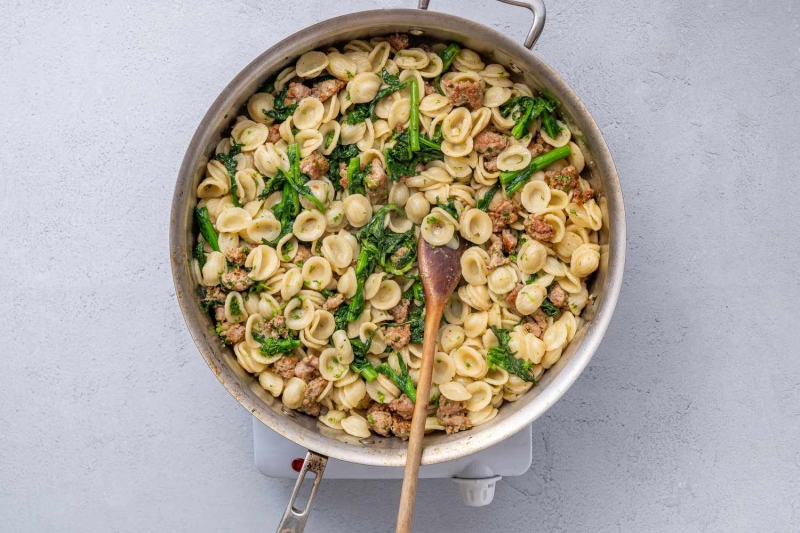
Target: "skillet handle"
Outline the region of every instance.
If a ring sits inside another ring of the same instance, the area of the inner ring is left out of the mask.
[[[508,4],[529,9],[533,15],[533,20],[531,28],[524,42],[525,47],[532,49],[542,32],[545,24],[546,14],[545,4],[543,0],[531,0],[527,1],[513,0],[497,0],[499,1]],[[419,0],[418,5],[419,9],[427,10],[430,0]]]
[[[328,458],[309,450],[304,461],[288,505],[286,510],[277,529],[277,533],[302,533],[305,527],[315,495],[321,482],[323,473],[327,464]],[[304,509],[300,510],[295,507],[295,503],[306,475],[309,471],[313,472],[315,475],[307,502]]]

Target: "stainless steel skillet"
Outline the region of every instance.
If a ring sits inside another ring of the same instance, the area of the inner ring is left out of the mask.
[[[405,463],[405,442],[374,437],[364,442],[317,424],[316,420],[287,410],[260,387],[255,379],[241,368],[232,352],[219,344],[211,317],[199,308],[201,295],[189,267],[196,233],[194,222],[195,192],[209,158],[222,135],[248,99],[267,78],[275,74],[306,52],[342,42],[398,32],[424,36],[437,41],[459,43],[506,67],[519,81],[548,92],[559,100],[561,112],[586,156],[584,175],[599,193],[604,216],[604,226],[600,235],[601,265],[589,291],[598,297],[584,312],[585,323],[558,363],[546,373],[538,385],[518,401],[503,406],[495,420],[458,435],[428,435],[421,463],[430,464],[455,459],[484,449],[512,435],[538,418],[564,394],[585,368],[600,343],[610,321],[622,283],[626,240],[624,206],[617,173],[602,134],[579,98],[556,72],[530,51],[544,28],[545,10],[542,0],[526,1],[498,0],[530,9],[534,21],[523,46],[511,38],[481,24],[452,15],[427,11],[428,0],[419,0],[419,9],[398,9],[367,11],[338,17],[314,25],[292,35],[260,55],[231,81],[205,115],[187,150],[177,179],[172,206],[170,233],[171,263],[178,301],[198,349],[219,380],[245,408],[274,431],[310,450],[279,531],[302,531],[328,457],[362,464],[398,467]],[[295,497],[307,471],[316,473],[308,505],[301,512],[293,507]]]

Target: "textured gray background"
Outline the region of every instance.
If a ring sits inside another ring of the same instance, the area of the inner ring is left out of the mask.
[[[502,481],[490,509],[463,508],[449,481],[422,481],[417,512],[419,531],[800,531],[800,337],[795,317],[798,298],[797,186],[800,49],[798,6],[793,0],[748,2],[550,0],[547,26],[536,51],[575,88],[603,130],[617,165],[627,203],[629,246],[624,290],[608,334],[588,369],[567,395],[534,426],[533,468],[524,476]],[[263,478],[253,467],[250,417],[218,383],[194,348],[177,306],[168,265],[166,226],[175,176],[189,139],[210,103],[237,72],[271,44],[309,24],[352,10],[412,6],[413,0],[330,2],[229,1],[131,2],[0,2],[0,241],[2,252],[0,315],[0,531],[273,531],[292,484]],[[323,483],[309,531],[392,532],[399,482],[328,482]],[[520,39],[528,29],[529,13],[492,2],[434,0],[432,7],[478,19]]]

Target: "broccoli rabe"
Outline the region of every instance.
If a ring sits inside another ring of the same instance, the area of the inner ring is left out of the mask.
[[[509,347],[510,337],[508,330],[500,329],[493,326],[491,328],[500,345],[488,349],[487,354],[487,360],[489,364],[500,367],[526,381],[536,383],[532,368],[532,362],[522,359],[518,359]]]
[[[232,141],[232,143],[228,153],[221,153],[216,155],[214,159],[221,162],[225,167],[229,177],[230,183],[230,188],[231,196],[234,206],[239,207],[242,205],[238,197],[238,186],[235,179],[235,176],[238,163],[234,157],[241,153],[242,144]]]
[[[322,204],[311,192],[305,184],[307,178],[300,172],[300,151],[299,144],[293,143],[287,147],[287,153],[290,163],[290,168],[288,172],[278,168],[278,173],[268,181],[263,192],[258,196],[262,200],[274,191],[282,190],[281,201],[272,208],[273,213],[281,224],[281,231],[274,241],[264,241],[267,245],[276,246],[280,239],[292,232],[294,221],[301,209],[300,200],[301,196],[312,202],[321,212],[325,213],[325,208]]]
[[[257,342],[261,343],[259,350],[262,356],[272,356],[280,354],[290,354],[297,348],[301,347],[301,341],[294,337],[281,338],[261,335],[257,333],[253,333],[253,337]]]
[[[287,120],[294,112],[298,105],[297,103],[285,105],[284,101],[287,95],[289,88],[289,84],[286,84],[280,92],[275,97],[273,110],[269,110],[266,114],[270,117],[280,122]]]
[[[429,140],[425,137],[419,137],[420,147],[419,151],[412,151],[409,136],[409,132],[405,132],[396,137],[396,144],[385,150],[386,166],[391,181],[397,181],[404,177],[410,177],[416,175],[416,168],[417,164],[421,163],[425,164],[434,160],[443,160],[444,156],[440,149],[439,145]]]
[[[520,170],[514,171],[504,171],[500,173],[499,180],[504,187],[506,196],[510,198],[530,180],[534,173],[543,169],[553,163],[570,155],[572,151],[568,144],[554,149],[532,159],[528,166]]]
[[[477,208],[485,212],[488,211],[488,207],[495,195],[500,189],[502,185],[499,180],[495,185],[484,194],[484,196],[479,199],[476,204]]]
[[[542,123],[548,135],[555,138],[558,134],[560,128],[555,120],[554,112],[558,104],[556,101],[548,97],[540,96],[534,98],[529,96],[519,96],[508,101],[500,107],[501,114],[505,117],[511,116],[515,121],[515,125],[512,129],[512,135],[517,139],[521,139],[528,131],[528,127],[537,117],[542,116]]]
[[[377,372],[367,359],[366,355],[371,345],[373,337],[377,330],[363,343],[359,338],[350,339],[354,357],[353,361],[350,365],[352,371],[361,375],[367,381],[374,381],[377,377]]]
[[[211,246],[214,251],[220,251],[217,234],[209,217],[208,209],[204,206],[195,210],[195,215],[202,235],[207,243]]]
[[[416,403],[416,390],[413,381],[410,376],[406,365],[401,355],[397,354],[398,365],[400,368],[400,375],[396,372],[385,362],[381,363],[376,370],[390,379],[412,402]]]

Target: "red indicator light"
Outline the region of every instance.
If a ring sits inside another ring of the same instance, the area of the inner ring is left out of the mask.
[[[296,472],[300,472],[302,469],[304,463],[304,459],[300,458],[295,458],[297,459],[292,460],[291,465],[292,469]]]

